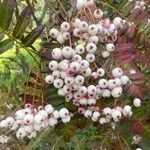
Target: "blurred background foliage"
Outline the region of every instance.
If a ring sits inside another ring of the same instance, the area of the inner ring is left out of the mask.
[[[35,105],[39,105],[47,103],[52,103],[57,108],[61,108],[62,106],[66,106],[73,111],[77,109],[65,103],[63,98],[58,96],[55,88],[45,85],[43,81],[44,75],[43,73],[47,73],[49,71],[45,67],[46,62],[45,59],[49,60],[49,55],[45,55],[43,51],[49,54],[52,48],[58,44],[50,44],[49,37],[49,29],[54,26],[58,26],[58,24],[75,15],[76,10],[75,6],[76,0],[0,0],[0,117],[2,118],[11,113],[20,107],[25,103],[34,101]],[[134,23],[138,30],[138,36],[133,41],[138,48],[138,52],[143,55],[135,59],[136,66],[144,75],[145,83],[144,87],[145,89],[142,107],[133,111],[138,121],[135,122],[131,120],[118,124],[116,128],[119,130],[112,129],[109,125],[102,127],[95,123],[94,123],[78,114],[75,114],[71,122],[66,125],[57,125],[55,129],[48,129],[48,131],[41,132],[36,139],[30,140],[18,141],[15,137],[13,132],[9,132],[4,130],[0,130],[1,134],[5,133],[14,137],[6,144],[0,144],[0,149],[4,150],[6,149],[17,150],[24,149],[29,150],[33,149],[38,150],[93,150],[133,150],[140,146],[144,150],[150,150],[150,80],[150,59],[148,58],[150,54],[150,28],[147,24],[147,20],[139,17],[139,21]],[[96,5],[104,11],[105,16],[112,18],[114,15],[118,15],[130,21],[136,21],[130,15],[132,7],[128,5],[124,8],[127,3],[127,0],[97,0]],[[132,139],[135,134],[139,134],[142,136],[142,140],[138,145],[132,144]],[[148,16],[150,12],[150,1],[147,0],[147,5],[146,7]],[[131,97],[126,97],[126,101],[130,101]],[[119,143],[116,141],[117,135],[120,139]]]

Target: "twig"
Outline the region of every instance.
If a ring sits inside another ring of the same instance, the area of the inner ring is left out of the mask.
[[[59,1],[61,0],[56,0],[61,7],[67,17],[68,17],[69,19],[68,14],[65,9],[61,2]]]
[[[63,136],[60,136],[56,142],[51,149],[51,150],[55,150],[55,147],[60,140]]]
[[[53,7],[48,0],[44,0],[45,2],[46,3],[47,3],[52,10],[56,15],[59,21],[61,21],[60,17],[59,17],[57,12]]]

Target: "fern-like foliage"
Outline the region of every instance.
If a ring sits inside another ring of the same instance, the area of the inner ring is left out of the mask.
[[[15,45],[13,44],[20,46],[20,47],[25,49],[35,60],[38,64],[38,62],[32,52],[34,49],[32,46],[32,45],[42,32],[44,28],[44,26],[42,25],[40,25],[31,31],[30,33],[26,34],[26,30],[31,20],[32,11],[32,7],[30,5],[25,8],[20,14],[18,18],[16,18],[16,24],[13,24],[14,12],[17,5],[16,1],[14,0],[4,0],[0,5],[0,54],[1,54],[12,48]],[[31,47],[31,49],[27,48],[30,47]]]

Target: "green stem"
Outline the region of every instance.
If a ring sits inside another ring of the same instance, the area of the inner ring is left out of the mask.
[[[60,136],[56,142],[51,149],[51,150],[55,150],[55,147],[60,140],[63,136]]]

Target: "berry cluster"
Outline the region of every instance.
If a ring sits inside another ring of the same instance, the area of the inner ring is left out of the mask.
[[[117,39],[119,30],[121,30],[126,22],[119,17],[114,18],[112,21],[103,17],[103,11],[99,9],[95,8],[94,10],[89,8],[95,7],[95,4],[93,0],[77,0],[77,7],[82,14],[82,10],[87,16],[88,20],[80,18],[73,19],[68,22],[64,22],[61,24],[59,29],[53,28],[50,31],[50,35],[53,41],[59,43],[61,46],[53,49],[51,53],[53,59],[49,63],[49,69],[53,72],[45,77],[45,82],[48,84],[52,84],[58,91],[58,95],[64,96],[66,101],[72,103],[78,107],[78,112],[88,118],[95,122],[98,121],[102,124],[108,123],[111,121],[118,122],[123,116],[128,117],[132,116],[132,107],[128,105],[120,106],[114,105],[110,105],[104,108],[100,109],[96,104],[103,98],[110,98],[119,100],[120,96],[122,96],[124,85],[131,83],[128,77],[123,70],[119,67],[113,67],[113,64],[110,65],[109,72],[103,65],[97,66],[97,60],[101,55],[104,60],[109,57],[111,52],[115,51],[116,48],[115,43]],[[30,104],[25,105],[25,109],[19,110],[15,113],[15,117],[9,117],[2,121],[1,120],[0,127],[8,127],[12,130],[17,130],[16,136],[21,139],[25,137],[32,138],[36,136],[37,132],[47,128],[49,126],[54,126],[60,121],[66,123],[70,121],[71,117],[71,114],[65,107],[58,111],[53,108],[50,104],[44,107],[40,107],[37,109],[33,108]],[[135,107],[140,107],[142,101],[138,98],[135,98],[133,102]]]
[[[50,34],[53,39],[61,44],[62,46],[53,49],[51,54],[53,59],[49,63],[49,67],[52,72],[51,74],[46,76],[45,80],[47,84],[53,84],[54,87],[58,89],[58,95],[64,96],[66,101],[72,103],[78,107],[78,112],[84,115],[85,117],[90,118],[95,122],[99,120],[100,124],[108,123],[112,120],[116,122],[120,120],[122,116],[128,117],[132,116],[132,111],[131,106],[128,105],[121,107],[118,106],[113,108],[107,107],[101,110],[96,105],[98,101],[102,98],[107,98],[111,97],[117,99],[122,95],[124,85],[128,84],[130,81],[128,77],[124,73],[122,69],[118,67],[112,69],[111,76],[104,67],[99,68],[96,64],[96,59],[100,53],[99,46],[102,45],[105,47],[102,53],[102,58],[107,58],[111,52],[115,51],[115,42],[117,39],[118,32],[123,26],[126,21],[118,17],[114,18],[112,22],[108,19],[103,18],[103,13],[101,9],[96,9],[92,12],[91,10],[90,14],[95,21],[94,24],[84,21],[77,18],[70,22],[64,22],[60,25],[60,29],[54,28],[50,30]],[[83,1],[77,1],[77,8],[82,11],[91,7],[95,4],[91,1],[81,0]],[[134,106],[139,107],[141,104],[141,100],[137,98],[133,100]],[[96,65],[96,69],[93,69],[93,64]],[[92,79],[93,83],[88,81]],[[75,39],[72,44],[73,39]],[[69,46],[67,45],[69,42]]]
[[[66,123],[70,121],[71,117],[71,113],[65,108],[63,108],[58,111],[59,110],[54,110],[54,108],[49,104],[44,107],[43,106],[39,106],[38,109],[33,108],[31,104],[26,104],[24,109],[17,110],[15,113],[14,117],[9,117],[4,120],[3,119],[0,123],[0,127],[3,128],[8,128],[13,131],[17,130],[16,135],[18,139],[22,139],[26,137],[31,138],[29,139],[36,137],[37,133],[38,132],[48,128],[48,127],[52,127],[56,125],[61,121],[61,122]]]
[[[146,2],[145,4],[144,0],[139,0],[135,1],[134,5],[134,9],[136,9],[145,10],[146,6]]]

